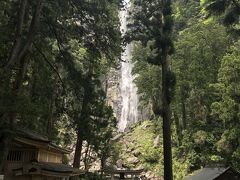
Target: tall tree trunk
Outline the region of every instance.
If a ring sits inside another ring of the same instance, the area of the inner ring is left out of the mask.
[[[55,74],[54,81],[55,81],[53,89],[53,94],[52,92],[51,101],[49,107],[49,114],[47,126],[47,133],[49,138],[51,139],[52,137],[52,132],[54,121],[53,123],[54,118],[55,108],[55,102],[58,92],[57,94],[58,88],[58,79],[57,74]]]
[[[78,133],[76,145],[74,157],[73,167],[76,168],[80,168],[80,163],[81,157],[82,147],[83,141],[82,137],[80,133]]]
[[[27,3],[28,5],[28,0],[22,0],[18,2],[20,2],[20,5],[18,13],[18,21],[16,29],[15,37],[15,41],[11,52],[8,61],[8,65],[10,65],[14,62],[17,57],[18,59],[18,55],[20,51],[22,44],[22,38],[23,40],[22,33],[24,25],[24,19],[26,11]]]
[[[11,142],[12,138],[12,133],[7,130],[1,129],[0,130],[0,173],[1,175],[4,171],[4,165],[8,155],[9,150],[9,146]]]
[[[1,156],[0,161],[0,171],[3,171],[3,168],[8,154],[9,146],[12,140],[11,132],[14,128],[16,126],[16,122],[17,112],[15,111],[9,113],[8,114],[7,112],[5,116],[7,120],[6,123],[5,121],[3,126],[0,130],[0,152]],[[16,78],[12,88],[12,103],[11,101],[12,106],[14,106],[16,102],[15,102],[19,95],[20,94],[23,80],[26,73],[27,68],[27,64],[26,59],[22,59],[20,62],[20,64],[18,72],[16,76]]]
[[[80,163],[81,153],[82,147],[79,147],[80,144],[77,143],[81,143],[82,146],[82,144],[83,140],[85,131],[86,131],[86,127],[87,119],[89,115],[89,98],[91,93],[90,91],[88,82],[91,78],[90,79],[91,75],[89,72],[89,78],[85,79],[86,83],[84,87],[84,95],[82,105],[81,114],[79,120],[81,120],[77,122],[78,134],[78,138],[76,147],[75,151],[74,160],[74,164],[73,162],[74,167],[78,168],[80,167]]]
[[[39,68],[39,64],[36,62],[34,62],[32,69],[31,81],[30,85],[31,89],[30,87],[30,92],[31,102],[34,103],[35,103],[37,95],[37,86],[38,80]]]
[[[89,143],[87,143],[87,148],[85,154],[84,161],[85,171],[88,171],[88,157],[89,153],[88,155],[89,151]]]
[[[169,64],[168,60],[169,61],[167,53],[163,55],[162,64],[162,108],[163,128],[163,139],[164,159],[164,179],[167,180],[171,180],[173,179],[172,168],[172,160],[171,141],[171,132],[170,113],[170,108],[169,91],[169,87],[168,76],[170,71]]]
[[[24,21],[24,17],[26,12],[27,2],[29,1],[25,0],[22,0],[21,3],[19,11],[19,18],[16,33],[16,39],[13,48],[11,52],[8,60],[7,67],[11,66],[17,63],[26,56],[26,55],[30,49],[31,49],[34,38],[36,34],[37,27],[39,23],[43,4],[43,0],[38,0],[31,22],[28,32],[25,38],[24,38],[22,33],[23,31]],[[26,40],[25,44],[21,42],[26,38]]]
[[[26,73],[27,68],[28,64],[28,61],[24,58],[20,61],[20,64],[18,72],[16,76],[15,82],[14,82],[12,90],[12,103],[13,107],[15,105],[15,101],[18,97],[21,91],[23,80]],[[16,124],[16,118],[17,114],[16,112],[12,112],[10,113],[9,114],[9,122],[11,127],[14,127]]]

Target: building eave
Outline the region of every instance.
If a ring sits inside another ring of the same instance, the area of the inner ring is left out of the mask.
[[[13,173],[15,176],[34,175],[39,175],[53,177],[65,177],[76,176],[81,174],[85,174],[85,171],[74,168],[73,168],[70,166],[58,163],[43,163],[33,162],[31,163],[27,163],[23,165],[23,167],[15,169],[13,169]],[[31,169],[34,169],[34,171],[31,171]]]

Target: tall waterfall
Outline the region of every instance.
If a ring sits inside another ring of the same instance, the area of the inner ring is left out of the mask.
[[[121,104],[122,106],[120,118],[118,122],[118,130],[121,132],[125,131],[126,128],[130,125],[136,122],[137,122],[138,118],[138,108],[137,110],[138,104],[137,88],[136,86],[133,82],[134,78],[131,73],[132,71],[133,65],[131,62],[131,44],[128,44],[125,48],[124,52],[122,54],[122,58],[123,62],[121,62],[121,79],[120,86]],[[126,32],[127,28],[127,21],[129,13],[130,5],[130,0],[124,0],[124,7],[122,11],[120,11],[121,29],[123,36]]]

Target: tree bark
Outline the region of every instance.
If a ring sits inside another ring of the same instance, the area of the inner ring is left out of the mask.
[[[5,129],[0,129],[0,152],[1,156],[0,161],[0,171],[2,171],[8,154],[9,146],[11,142],[12,139],[10,135],[11,134],[10,131],[13,130],[16,125],[16,121],[17,113],[15,110],[14,112],[6,113],[5,118],[6,116],[7,121],[3,123],[3,127],[4,125]],[[23,80],[26,72],[27,66],[26,59],[22,59],[20,63],[20,66],[14,83],[12,89],[12,101],[11,103],[14,107],[15,101],[18,97],[21,90]]]
[[[172,160],[171,141],[171,132],[170,113],[170,101],[168,97],[169,93],[169,90],[168,75],[170,71],[167,53],[163,55],[162,64],[162,108],[163,128],[163,140],[164,160],[164,179],[167,180],[171,180],[173,179],[172,168]]]
[[[87,119],[89,115],[89,98],[91,93],[90,91],[88,82],[91,78],[91,73],[89,73],[88,78],[85,79],[86,83],[84,87],[84,93],[82,105],[81,113],[79,120],[81,121],[77,122],[76,122],[78,130],[78,138],[76,147],[75,151],[74,160],[74,164],[73,162],[74,167],[78,168],[80,167],[80,163],[81,153],[82,147],[80,147],[79,146],[81,143],[81,146],[85,136],[86,136],[85,131],[87,131]]]
[[[88,155],[89,151],[89,143],[87,143],[87,148],[85,152],[84,162],[85,170],[86,171],[88,171],[88,161],[87,163],[88,159],[88,157],[89,153]]]
[[[5,129],[6,130],[2,129],[0,131],[0,155],[1,153],[0,158],[0,173],[1,175],[4,171],[4,168],[5,162],[7,158],[9,150],[9,146],[12,139],[11,132],[10,132]]]
[[[24,57],[28,51],[32,46],[34,37],[36,34],[36,30],[40,20],[41,12],[43,4],[43,0],[38,0],[37,6],[36,7],[35,12],[32,19],[28,33],[27,38],[27,43],[26,41],[25,45],[19,54],[18,60]]]
[[[9,60],[7,64],[7,67],[11,67],[10,66],[15,64],[25,57],[32,45],[34,37],[36,33],[37,26],[39,23],[41,12],[43,4],[43,0],[38,0],[37,6],[36,7],[35,12],[31,21],[31,22],[26,39],[26,43],[24,45],[22,42],[24,37],[23,37],[22,33],[23,29],[25,12],[26,12],[27,0],[22,0],[19,12],[19,22],[17,28],[16,35],[16,39],[11,53],[9,57]]]
[[[80,168],[80,163],[81,157],[82,147],[83,141],[82,137],[80,133],[78,133],[76,145],[74,157],[73,167],[76,168]]]
[[[22,0],[20,3],[20,8],[18,14],[18,20],[16,32],[16,38],[14,44],[14,45],[11,52],[8,60],[8,64],[7,66],[11,65],[14,62],[18,55],[21,48],[22,42],[22,34],[24,23],[24,19],[26,11],[26,9],[28,1],[26,0]]]
[[[21,90],[24,77],[26,73],[27,67],[28,64],[26,59],[24,57],[20,62],[20,64],[18,72],[16,76],[16,78],[13,86],[12,93],[12,105],[16,104],[15,103],[16,98],[17,99],[19,95]],[[9,122],[11,127],[13,128],[16,124],[16,120],[17,112],[10,112],[8,118],[9,116]]]
[[[83,132],[81,132],[85,130],[84,125],[87,114],[87,107],[88,103],[87,100],[86,95],[84,95],[83,104],[81,112],[81,115],[79,119],[82,121],[77,123],[79,124],[77,125],[78,129],[78,134],[76,147],[74,156],[74,160],[73,167],[78,168],[80,168],[80,163],[82,147],[83,139]]]
[[[46,129],[48,136],[49,137],[47,138],[52,139],[52,132],[54,121],[55,105],[56,98],[58,93],[57,94],[58,89],[58,85],[57,74],[55,74],[54,81],[55,81],[53,89],[53,92],[51,97],[51,101],[49,107],[49,114],[47,126],[47,131]]]

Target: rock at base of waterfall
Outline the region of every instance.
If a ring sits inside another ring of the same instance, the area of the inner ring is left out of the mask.
[[[111,139],[112,141],[116,141],[120,139],[123,135],[121,132],[120,134],[118,134]]]
[[[144,130],[148,129],[148,128],[152,126],[149,124],[144,124],[143,129]]]
[[[116,69],[111,69],[107,76],[106,81],[106,88],[107,104],[113,108],[114,116],[118,119],[120,119],[122,106],[121,103],[120,86],[119,82],[120,82],[121,77],[120,72],[120,70]]]
[[[118,160],[117,160],[116,164],[117,168],[123,168],[123,161],[124,160],[120,159]]]
[[[152,173],[152,172],[149,171],[145,173],[145,176],[147,180],[163,180],[165,179],[161,176],[157,176]]]
[[[158,135],[154,140],[154,146],[155,148],[160,146],[160,136]]]
[[[128,163],[131,164],[135,165],[139,163],[141,161],[136,157],[129,157],[127,160]]]
[[[133,154],[135,157],[139,157],[141,154],[140,150],[136,149],[138,150],[134,150],[133,152]]]

